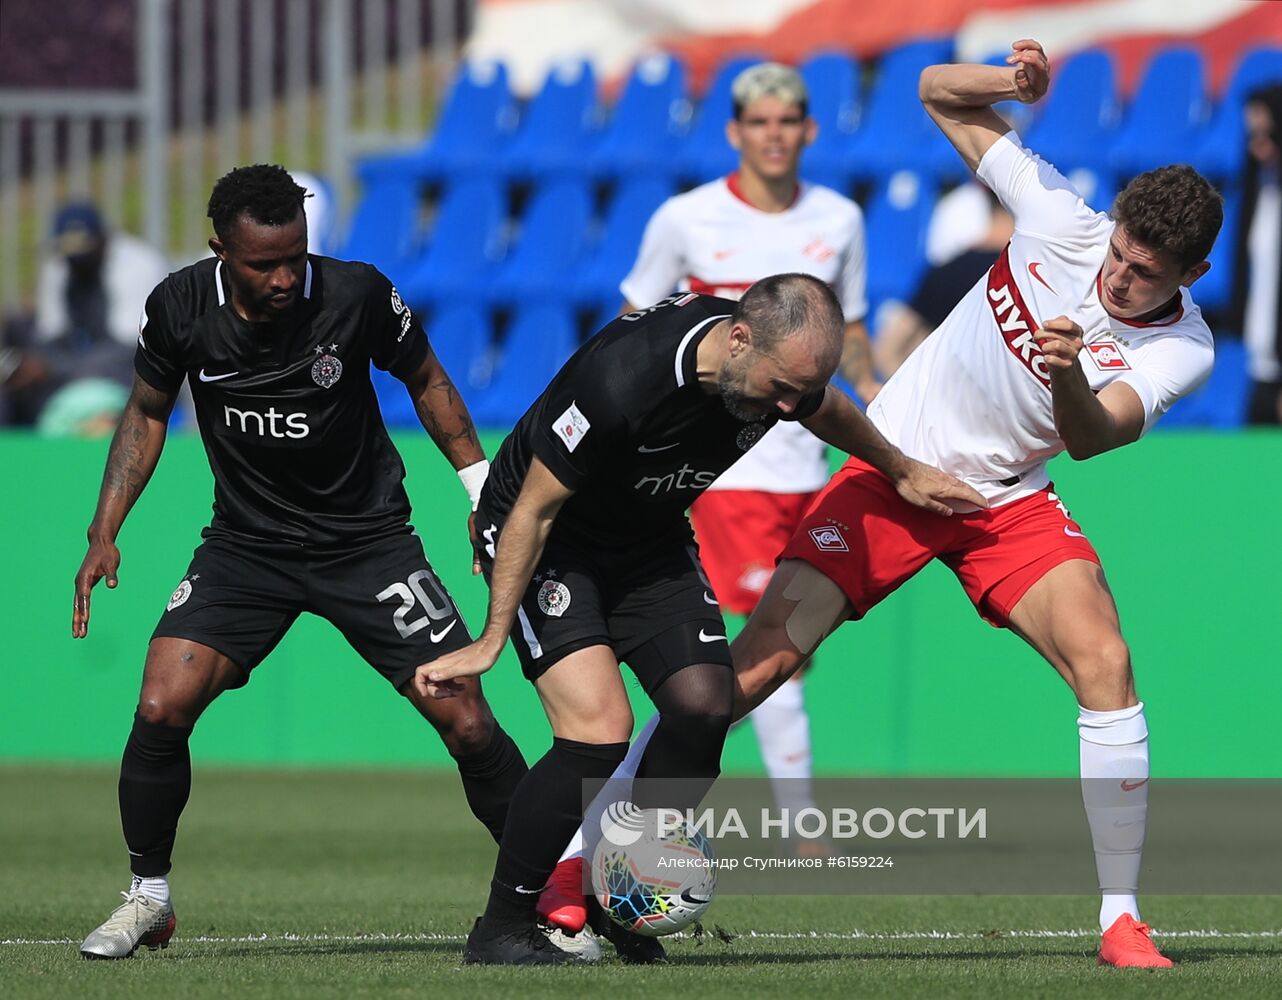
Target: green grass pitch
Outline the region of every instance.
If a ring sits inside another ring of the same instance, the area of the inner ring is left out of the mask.
[[[611,956],[597,966],[539,970],[461,968],[462,938],[483,901],[495,847],[466,811],[456,777],[445,773],[217,770],[197,765],[192,800],[183,818],[172,879],[179,929],[170,949],[119,962],[82,962],[76,945],[113,907],[128,877],[116,818],[114,770],[0,767],[0,995],[13,998],[78,997],[522,997],[744,997],[1202,997],[1282,995],[1282,899],[1275,897],[1150,897],[1144,914],[1178,968],[1168,972],[1101,969],[1095,965],[1094,900],[1086,897],[719,897],[708,914],[702,938],[668,939],[669,965],[646,968],[623,967]]]

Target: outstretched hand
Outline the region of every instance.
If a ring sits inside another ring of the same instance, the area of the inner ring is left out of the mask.
[[[71,633],[73,638],[84,638],[87,634],[90,616],[91,591],[99,581],[105,578],[107,587],[113,590],[118,584],[117,573],[121,558],[118,547],[112,542],[96,541],[91,543],[89,549],[75,578],[75,592]]]
[[[414,678],[415,688],[425,696],[439,699],[455,697],[464,690],[459,678],[479,676],[491,669],[498,657],[497,652],[491,652],[482,641],[478,640],[461,649],[452,652],[417,667]]]
[[[1048,90],[1050,74],[1048,60],[1040,43],[1031,39],[1021,39],[1012,44],[1013,53],[1006,58],[1007,63],[1016,67],[1015,78],[1017,97],[1020,102],[1028,104],[1034,103],[1042,98]]]
[[[901,497],[914,505],[944,516],[950,516],[963,505],[982,509],[987,508],[988,502],[980,493],[957,478],[909,457],[906,469],[895,481],[895,488]]]

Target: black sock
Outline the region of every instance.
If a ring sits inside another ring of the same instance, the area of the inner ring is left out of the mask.
[[[467,800],[473,814],[488,830],[496,843],[500,843],[510,803],[520,782],[529,769],[516,743],[496,722],[491,740],[486,748],[473,754],[455,756]]]
[[[136,713],[123,756],[119,784],[119,803],[123,830],[133,874],[142,877],[157,877],[168,874],[179,817],[188,799],[191,785],[191,768],[188,742],[193,727],[174,727],[145,721]]]
[[[602,782],[609,777],[627,753],[628,743],[592,744],[557,738],[548,753],[527,772],[512,799],[484,918],[491,927],[531,924],[540,889],[545,885],[561,853],[580,822],[583,811],[584,781]]]
[[[718,664],[699,664],[684,668],[667,678],[651,695],[660,713],[660,720],[640,762],[633,786],[633,803],[641,809],[676,808],[684,812],[698,805],[720,773],[720,760],[732,713],[733,693],[733,673],[728,667]]]

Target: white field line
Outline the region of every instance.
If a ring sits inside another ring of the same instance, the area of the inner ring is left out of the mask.
[[[1013,930],[985,932],[962,932],[937,930],[894,932],[847,931],[843,932],[784,932],[750,931],[733,934],[736,939],[784,941],[820,940],[837,941],[935,941],[1025,939],[1081,939],[1099,937],[1097,929],[1070,929]],[[237,936],[179,935],[175,940],[182,942],[217,944],[276,943],[309,943],[326,942],[340,944],[372,942],[463,942],[466,938],[460,934],[422,933],[318,934],[286,933]],[[1167,939],[1241,939],[1282,940],[1282,929],[1255,931],[1223,931],[1212,929],[1154,930],[1152,936]],[[69,938],[46,939],[0,938],[0,946],[45,946],[78,944],[78,940]],[[691,935],[679,934],[673,937],[687,937]]]

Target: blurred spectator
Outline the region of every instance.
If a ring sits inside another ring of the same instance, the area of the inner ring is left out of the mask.
[[[6,323],[0,342],[0,418],[7,424],[27,426],[39,423],[44,409],[56,394],[82,380],[105,381],[127,388],[132,384],[134,350],[146,295],[169,273],[165,256],[135,236],[108,230],[95,206],[80,201],[62,207],[54,217],[48,253],[41,262],[34,321],[15,318]],[[101,398],[101,392],[92,391],[84,394],[70,393],[67,400]]]
[[[131,353],[137,338],[140,314],[150,291],[168,274],[169,268],[165,255],[139,238],[126,233],[107,229],[96,207],[86,202],[73,202],[60,209],[54,219],[51,253],[43,260],[39,275],[35,333],[40,344],[61,341],[66,348],[82,352],[109,340],[129,347]]]
[[[101,438],[112,436],[128,398],[129,391],[117,382],[100,378],[80,378],[65,385],[52,395],[40,413],[36,428],[42,436],[59,437]]]
[[[1235,264],[1235,302],[1241,310],[1239,327],[1243,332],[1251,388],[1246,417],[1248,424],[1282,424],[1282,212],[1282,188],[1279,184],[1279,168],[1282,161],[1279,146],[1279,127],[1282,123],[1282,85],[1273,85],[1250,94],[1244,109],[1248,146],[1245,169],[1242,211]]]
[[[988,270],[1013,234],[1013,220],[994,195],[983,184],[964,185],[970,203],[976,195],[986,217],[972,245],[945,262],[934,264],[923,277],[910,303],[895,303],[883,310],[879,332],[873,343],[874,360],[882,378],[889,378],[905,359],[943,320],[953,308]]]

